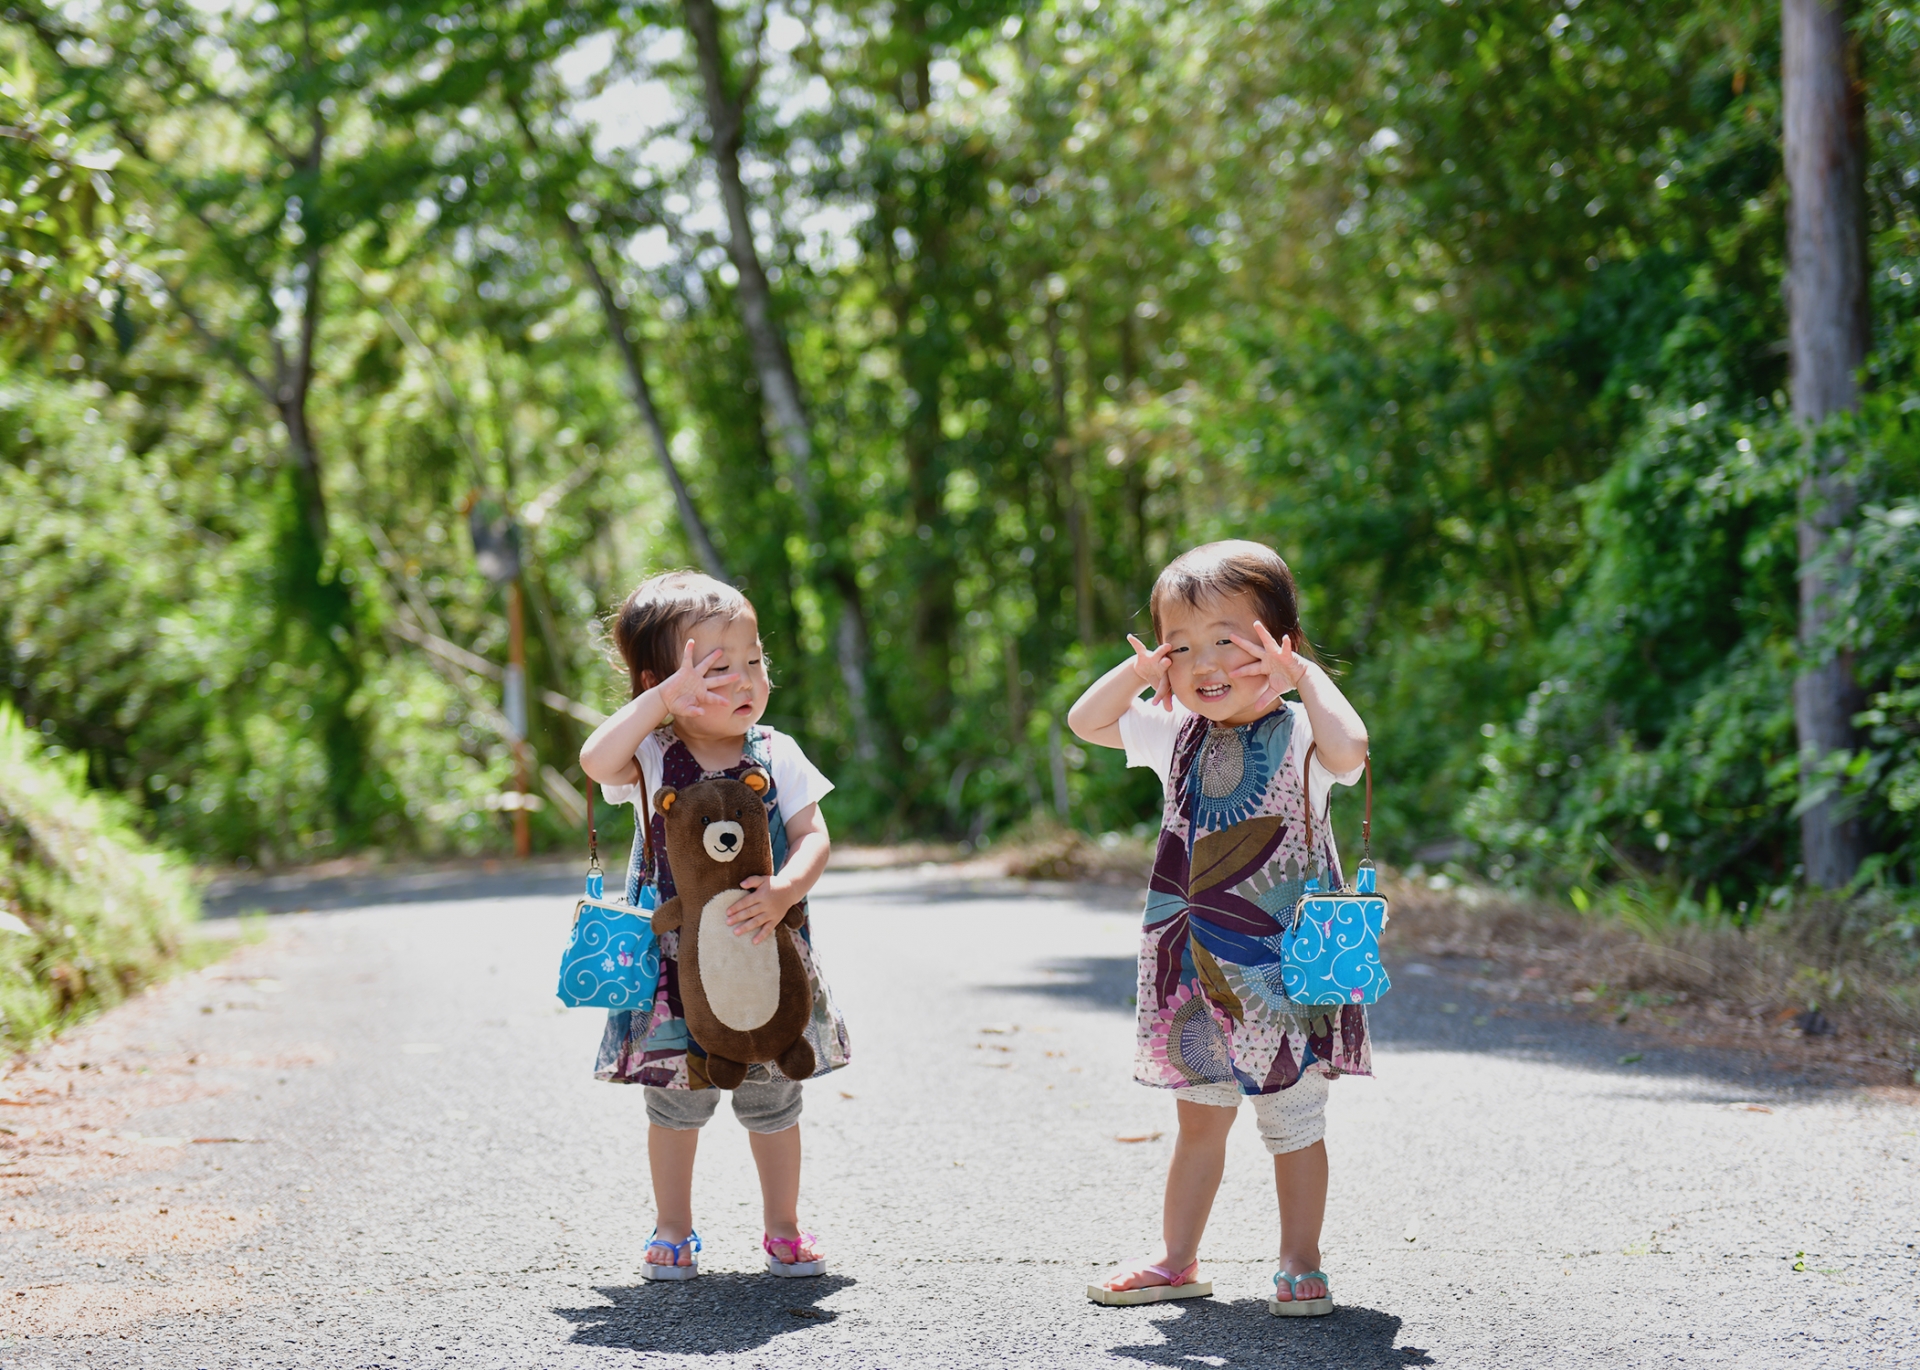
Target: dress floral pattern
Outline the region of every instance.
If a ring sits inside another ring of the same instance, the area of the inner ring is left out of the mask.
[[[680,999],[677,960],[679,931],[659,933],[660,974],[652,1011],[610,1010],[594,1072],[598,1080],[685,1090],[712,1088],[705,1071],[706,1054],[688,1034]],[[813,1011],[805,1035],[815,1053],[817,1078],[850,1063],[847,1027],[817,966],[808,924],[795,937],[796,948],[813,987]],[[662,784],[678,790],[717,775],[736,779],[754,765],[773,773],[768,748],[770,729],[755,726],[748,734],[741,763],[724,771],[704,772],[685,745],[669,732],[662,762]],[[666,855],[664,815],[647,812],[658,871],[648,868],[638,822],[626,882],[626,902],[637,905],[643,885],[655,883],[662,903],[677,891]],[[763,798],[767,808],[774,869],[779,871],[788,857],[788,839],[778,806],[777,786],[771,782]],[[779,1078],[779,1067],[770,1063],[768,1069]]]
[[[1337,885],[1339,857],[1326,823],[1312,824],[1316,851],[1307,850],[1306,771],[1295,751],[1305,744],[1285,704],[1258,721],[1229,729],[1196,715],[1185,721],[1175,743],[1162,827],[1147,899],[1138,974],[1135,1079],[1163,1089],[1232,1082],[1245,1094],[1266,1094],[1289,1088],[1306,1072],[1371,1075],[1370,1044],[1365,1006],[1304,1006],[1287,1001],[1281,982],[1281,920],[1304,892],[1305,880],[1324,863]]]

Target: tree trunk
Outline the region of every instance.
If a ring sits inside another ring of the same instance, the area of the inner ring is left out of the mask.
[[[1820,773],[1834,753],[1851,749],[1860,697],[1847,654],[1833,652],[1827,639],[1839,569],[1829,561],[1830,534],[1852,515],[1858,494],[1844,472],[1845,454],[1816,439],[1815,430],[1828,416],[1858,407],[1858,370],[1868,349],[1870,327],[1866,283],[1863,98],[1858,79],[1857,56],[1847,31],[1848,5],[1827,0],[1782,0],[1784,148],[1789,197],[1787,289],[1792,402],[1795,418],[1808,433],[1809,466],[1799,493],[1798,534],[1801,670],[1793,689],[1803,791],[1821,783]],[[1844,816],[1836,796],[1808,806],[1801,819],[1805,877],[1815,888],[1836,888],[1852,879],[1865,855],[1864,836],[1856,820]]]
[[[951,714],[954,653],[960,620],[957,602],[958,575],[950,520],[945,507],[949,451],[942,418],[942,384],[947,361],[946,318],[940,299],[948,251],[947,226],[937,209],[929,209],[929,185],[938,178],[928,171],[899,179],[878,197],[877,214],[887,231],[878,236],[886,268],[886,298],[894,320],[893,342],[908,395],[908,413],[900,441],[906,467],[912,542],[908,562],[913,598],[909,697],[922,729],[942,728]],[[904,49],[892,91],[900,112],[909,117],[924,114],[930,90],[930,52],[923,4],[897,6],[893,37]],[[912,257],[904,260],[895,251],[895,234],[904,229],[915,243]],[[910,140],[918,123],[909,121],[898,136]]]
[[[1090,512],[1087,506],[1079,448],[1073,437],[1068,402],[1067,358],[1061,335],[1059,303],[1050,301],[1046,316],[1053,401],[1058,432],[1053,448],[1071,547],[1075,594],[1075,616],[1077,636],[1083,647],[1093,649],[1095,636],[1095,596],[1090,535]]]
[[[283,398],[275,405],[287,434],[287,445],[293,461],[293,478],[301,515],[314,546],[323,558],[329,537],[329,519],[321,476],[318,455],[307,416],[305,391],[283,391]]]
[[[752,78],[736,91],[731,85],[715,0],[685,0],[685,11],[704,90],[713,162],[729,226],[728,251],[739,279],[735,293],[763,397],[799,503],[810,546],[825,542],[824,577],[842,601],[843,617],[836,636],[858,755],[868,760],[879,755],[867,686],[870,645],[862,592],[839,533],[824,537],[818,492],[813,476],[813,444],[810,424],[788,342],[776,316],[770,283],[754,241],[750,207],[739,164]]]
[[[789,465],[789,474],[811,534],[818,530],[819,516],[811,478],[812,432],[786,339],[776,319],[770,284],[753,238],[750,209],[739,161],[750,89],[735,92],[730,86],[717,6],[713,0],[686,0],[687,23],[694,40],[709,120],[712,157],[729,227],[728,252],[738,276],[737,299],[766,404]]]

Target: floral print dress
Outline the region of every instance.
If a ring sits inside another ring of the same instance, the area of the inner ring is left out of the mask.
[[[1312,824],[1316,852],[1307,848],[1307,721],[1284,703],[1255,723],[1223,728],[1196,714],[1180,725],[1168,773],[1164,817],[1147,899],[1139,967],[1135,1080],[1165,1089],[1229,1082],[1250,1096],[1285,1090],[1311,1069],[1329,1075],[1371,1073],[1367,1015],[1362,1005],[1308,1006],[1288,1002],[1282,989],[1281,922],[1303,893],[1306,877],[1324,861],[1337,885],[1339,864],[1332,836],[1324,822]]]
[[[659,933],[660,978],[651,1012],[610,1010],[594,1071],[597,1080],[683,1090],[714,1088],[705,1071],[706,1054],[688,1033],[680,998],[677,959],[679,931]],[[847,1028],[819,971],[808,924],[795,935],[796,948],[813,988],[813,1012],[804,1035],[816,1054],[816,1078],[850,1063]],[[736,779],[756,765],[774,775],[768,744],[772,729],[757,726],[749,731],[741,762],[725,771],[705,772],[682,741],[669,740],[662,759],[662,784],[677,790],[716,776]],[[626,902],[637,905],[643,885],[655,883],[662,903],[676,894],[671,868],[666,859],[664,815],[650,811],[638,817],[651,825],[652,848],[658,869],[650,871],[638,822],[626,882]],[[788,857],[789,841],[779,807],[777,783],[770,782],[765,795],[775,871],[781,869]],[[768,1066],[780,1078],[778,1065]]]

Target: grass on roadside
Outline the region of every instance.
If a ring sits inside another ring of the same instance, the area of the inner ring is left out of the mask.
[[[17,1052],[137,991],[182,965],[204,964],[224,954],[229,941],[192,937],[199,903],[186,862],[154,848],[137,833],[122,801],[89,789],[79,757],[51,756],[13,710],[0,705],[0,1051]]]

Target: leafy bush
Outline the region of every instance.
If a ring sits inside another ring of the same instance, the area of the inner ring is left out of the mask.
[[[183,860],[156,850],[135,833],[123,804],[88,789],[80,759],[50,759],[13,710],[0,704],[0,964],[0,1044],[18,1049],[96,1009],[118,1002],[156,978],[182,952],[186,928],[198,915],[198,900]]]

